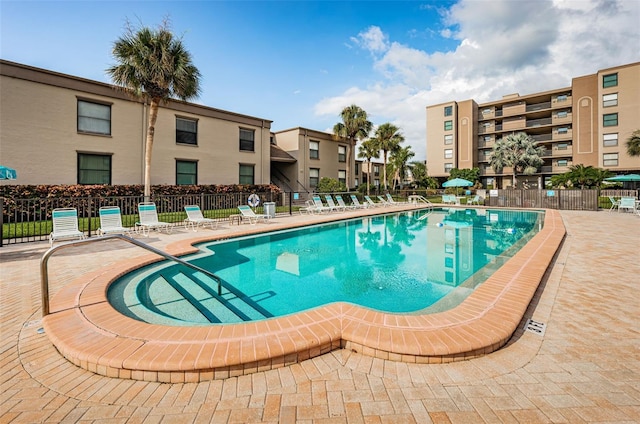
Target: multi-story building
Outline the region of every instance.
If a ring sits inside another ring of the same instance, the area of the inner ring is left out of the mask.
[[[601,70],[591,75],[573,78],[571,86],[528,95],[510,94],[497,101],[479,104],[475,100],[452,101],[427,107],[427,155],[429,176],[447,178],[452,168],[465,169],[479,167],[481,182],[485,187],[504,188],[510,186],[512,169],[504,168],[501,173],[495,173],[490,164],[492,150],[497,140],[511,133],[525,132],[546,149],[543,156],[544,164],[534,176],[518,176],[518,181],[532,188],[543,188],[552,175],[568,172],[570,166],[579,164],[607,169],[615,172],[640,171],[640,158],[628,156],[625,142],[634,130],[640,129],[640,62]]]
[[[18,170],[18,179],[3,184],[143,184],[146,132],[149,104],[133,99],[111,85],[12,62],[0,60],[0,163]],[[159,107],[152,154],[151,184],[276,184],[286,191],[312,191],[319,179],[325,176],[345,181],[347,143],[323,132],[302,128],[296,128],[275,133],[271,131],[272,120],[234,113],[198,104],[172,100]]]

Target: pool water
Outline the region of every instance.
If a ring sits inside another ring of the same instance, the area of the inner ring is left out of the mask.
[[[190,262],[219,276],[222,280],[222,296],[217,295],[217,283],[212,279],[181,265],[169,262],[158,263],[121,277],[110,286],[108,295],[112,305],[122,313],[136,319],[159,324],[182,325],[229,323],[266,319],[294,313],[334,302],[347,302],[384,312],[410,314],[442,310],[458,304],[539,230],[543,216],[542,212],[444,208],[431,211],[412,211],[346,220],[332,223],[202,244],[200,253],[186,257]]]

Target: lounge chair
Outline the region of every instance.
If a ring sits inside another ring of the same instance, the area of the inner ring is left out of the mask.
[[[456,204],[457,202],[456,196],[454,195],[449,195],[445,194],[443,195],[442,196],[442,203],[449,204]]]
[[[216,229],[218,221],[214,219],[206,218],[204,217],[200,208],[198,205],[185,205],[184,207],[187,217],[184,221],[185,229],[191,228],[195,232],[201,224],[204,227],[209,225],[211,229]]]
[[[143,202],[138,204],[139,220],[135,225],[136,232],[140,232],[147,238],[151,230],[160,230],[165,229],[169,234],[171,230],[171,224],[167,222],[159,221],[155,203],[151,202]]]
[[[106,206],[99,209],[100,227],[97,231],[98,236],[102,236],[110,234],[124,234],[129,235],[132,229],[123,227],[120,207],[116,206]]]
[[[619,212],[623,210],[629,210],[633,213],[635,213],[636,209],[636,199],[633,197],[622,197],[619,202],[618,206],[618,210]]]
[[[271,216],[267,214],[257,214],[252,210],[250,206],[246,205],[239,205],[238,208],[244,220],[244,218],[248,219],[250,224],[254,225],[261,220],[265,223],[268,223],[271,218]]]
[[[85,238],[85,234],[78,229],[78,219],[77,210],[74,208],[57,208],[52,211],[53,232],[52,230],[49,237],[51,247],[56,240],[77,239],[81,240]]]
[[[364,199],[367,203],[369,207],[376,207],[381,206],[380,204],[373,201],[370,196],[366,195],[365,194]]]
[[[313,205],[315,208],[314,212],[321,213],[328,212],[326,213],[331,212],[331,208],[328,206],[324,205],[319,195],[315,195],[312,197]]]
[[[350,197],[352,201],[352,204],[357,208],[368,208],[369,206],[368,202],[361,204],[357,196],[352,194]]]
[[[476,195],[472,198],[468,198],[467,201],[467,205],[472,205],[474,204],[479,205],[480,196],[478,195]]]
[[[409,202],[407,201],[398,201],[393,198],[390,194],[391,193],[387,193],[386,196],[386,200],[389,204],[394,205],[402,205],[409,204]]]
[[[336,195],[335,197],[338,204],[341,207],[346,211],[348,209],[356,209],[357,206],[355,204],[347,205],[344,201],[341,195]]]
[[[336,205],[331,195],[325,195],[326,202],[330,209],[330,211],[345,211],[347,207]]]
[[[377,196],[377,197],[379,201],[379,205],[380,203],[383,207],[392,206],[392,204],[386,200],[386,199],[381,196]]]
[[[619,198],[617,201],[613,196],[608,196],[609,199],[611,203],[611,206],[609,210],[610,211],[619,207],[620,202]]]

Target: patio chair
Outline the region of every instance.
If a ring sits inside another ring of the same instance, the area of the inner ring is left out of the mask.
[[[618,208],[620,203],[620,199],[616,200],[613,196],[608,196],[609,199],[611,203],[611,206],[609,210],[610,212],[614,209]]]
[[[635,213],[636,209],[636,199],[633,197],[622,197],[619,202],[618,206],[618,210],[619,212],[623,210],[629,210],[633,213]]]
[[[331,208],[328,206],[324,205],[319,195],[313,195],[312,198],[314,209],[315,207],[314,212],[321,213],[327,212],[325,213],[331,212]]]
[[[335,197],[338,204],[341,207],[346,211],[348,209],[356,209],[356,205],[354,204],[347,205],[344,201],[341,195],[336,195]]]
[[[377,196],[378,200],[379,200],[379,204],[383,206],[384,207],[391,206],[393,205],[381,196]]]
[[[78,219],[77,210],[74,208],[57,208],[52,211],[53,231],[50,233],[49,240],[51,247],[56,240],[77,239],[81,240],[85,238],[85,234],[78,229]]]
[[[474,204],[479,205],[480,196],[478,195],[476,195],[472,198],[468,198],[467,201],[467,205],[472,205]]]
[[[352,204],[355,205],[356,208],[368,208],[369,206],[368,202],[366,202],[363,204],[362,205],[356,195],[352,194],[350,197],[352,201]]]
[[[105,206],[99,208],[100,227],[97,231],[98,236],[102,236],[110,234],[123,234],[130,235],[131,229],[129,228],[125,228],[122,223],[121,211],[119,206]]]
[[[398,201],[393,198],[390,193],[386,193],[386,200],[389,204],[394,205],[402,205],[409,204],[409,202],[407,201]]]
[[[246,205],[239,205],[238,208],[243,218],[248,219],[250,224],[253,225],[257,224],[261,219],[264,223],[268,223],[271,218],[271,216],[267,214],[257,214],[252,210],[250,206]]]
[[[330,211],[345,211],[347,207],[336,205],[331,195],[325,195],[326,202],[330,209]]]
[[[194,232],[196,231],[201,224],[204,227],[209,225],[211,229],[217,228],[218,221],[214,219],[206,218],[204,217],[200,208],[198,205],[185,205],[184,207],[187,217],[183,222],[186,230],[191,227]]]
[[[369,206],[370,207],[377,207],[382,205],[378,203],[377,203],[372,200],[370,196],[366,195],[365,194],[364,198],[367,203]]]
[[[135,225],[136,232],[139,232],[147,238],[151,230],[166,230],[169,234],[171,231],[171,224],[167,222],[159,221],[155,203],[151,202],[143,202],[138,204],[139,220]]]

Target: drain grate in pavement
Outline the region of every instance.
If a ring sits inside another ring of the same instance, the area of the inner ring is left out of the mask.
[[[524,327],[525,331],[529,331],[538,335],[543,336],[545,333],[546,328],[546,324],[539,322],[535,321],[532,319],[528,319]]]

